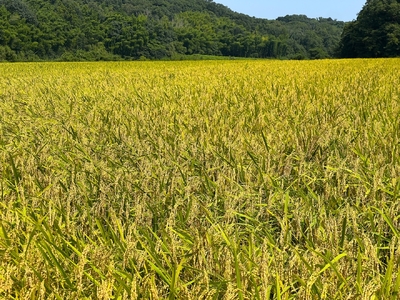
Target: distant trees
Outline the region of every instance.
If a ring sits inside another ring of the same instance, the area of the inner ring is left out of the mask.
[[[400,56],[400,0],[368,0],[360,12],[356,20],[346,25],[342,34],[340,43],[339,54],[342,57],[391,57]]]
[[[222,5],[209,0],[20,0],[0,0],[0,60],[14,61],[35,60],[90,60],[135,59],[143,58],[158,59],[172,57],[176,55],[188,55],[195,54],[269,58],[294,58],[296,59],[333,57],[345,23],[330,19],[310,19],[302,15],[287,16],[273,20],[258,19],[234,12]]]

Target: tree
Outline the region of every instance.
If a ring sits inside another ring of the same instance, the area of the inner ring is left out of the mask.
[[[368,0],[358,15],[357,20],[346,25],[342,34],[339,49],[339,53],[341,57],[391,57],[400,56],[400,0]]]
[[[322,18],[312,19],[302,15],[287,16],[273,20],[260,19],[234,12],[228,8],[211,0],[0,0],[0,34],[1,60],[63,60],[138,59],[142,57],[158,59],[190,54],[236,56],[269,58],[320,58],[333,55],[338,45],[345,22]],[[391,52],[397,52],[399,28],[391,25],[387,48]]]

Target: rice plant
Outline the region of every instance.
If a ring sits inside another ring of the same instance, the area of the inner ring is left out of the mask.
[[[96,63],[38,63],[0,64],[0,299],[19,299],[398,299],[400,287],[400,98],[399,59],[374,60],[270,61],[132,62]]]

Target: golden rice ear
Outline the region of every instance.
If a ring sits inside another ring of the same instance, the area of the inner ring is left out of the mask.
[[[253,61],[70,63],[0,64],[0,298],[38,299],[395,299],[400,289],[399,242],[400,88],[398,59],[381,60]]]

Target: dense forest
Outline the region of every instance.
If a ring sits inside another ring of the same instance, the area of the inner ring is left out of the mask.
[[[0,0],[0,61],[73,60],[164,59],[172,59],[194,54],[237,57],[306,59],[333,57],[337,55],[338,48],[345,23],[329,18],[310,19],[303,15],[291,15],[272,20],[260,19],[234,12],[225,6],[209,0]]]
[[[344,29],[340,43],[339,56],[352,58],[357,57],[393,57],[400,56],[400,0],[368,0],[358,15],[356,20],[347,24]]]

